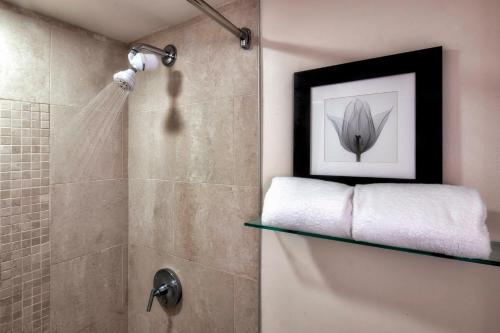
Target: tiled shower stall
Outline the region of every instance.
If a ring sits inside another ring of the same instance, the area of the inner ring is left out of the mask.
[[[179,56],[175,66],[138,75],[137,88],[88,163],[83,162],[70,153],[92,144],[93,128],[79,137],[78,116],[84,106],[110,82],[114,73],[127,67],[127,44],[0,2],[0,46],[3,51],[0,71],[0,151],[1,211],[0,332],[166,332],[258,332],[258,279],[259,233],[243,229],[243,222],[258,215],[260,200],[259,106],[258,97],[258,2],[241,0],[229,3],[220,9],[225,16],[253,29],[255,44],[251,51],[242,51],[233,37],[206,17],[199,17],[139,40],[157,45],[176,44]],[[183,283],[183,301],[175,311],[164,312],[156,302],[151,313],[145,311],[154,273],[165,266],[175,270]]]

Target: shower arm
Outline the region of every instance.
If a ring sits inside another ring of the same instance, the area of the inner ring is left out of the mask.
[[[240,47],[246,50],[249,50],[251,46],[251,30],[245,27],[239,28],[230,21],[220,13],[203,0],[186,0],[191,4],[196,7],[219,24],[231,33],[240,39]]]
[[[174,45],[170,44],[163,49],[144,43],[136,43],[131,47],[130,52],[134,54],[145,51],[149,53],[155,54],[161,57],[162,61],[165,66],[172,66],[175,61],[177,57],[177,51]]]

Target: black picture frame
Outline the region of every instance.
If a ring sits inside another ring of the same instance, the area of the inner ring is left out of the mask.
[[[351,185],[373,183],[442,183],[442,46],[415,51],[309,70],[294,73],[294,128],[293,151],[293,176],[298,177],[313,178],[339,182]],[[322,175],[310,175],[311,156],[311,88],[338,83],[368,79],[415,72],[415,175],[415,179],[357,177]]]

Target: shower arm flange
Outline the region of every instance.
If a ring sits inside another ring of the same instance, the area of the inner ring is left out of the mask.
[[[144,43],[138,43],[131,46],[130,52],[133,52],[134,54],[145,51],[149,53],[155,54],[161,57],[163,64],[168,67],[172,66],[175,62],[177,57],[177,50],[175,46],[171,44],[168,45],[163,49]]]

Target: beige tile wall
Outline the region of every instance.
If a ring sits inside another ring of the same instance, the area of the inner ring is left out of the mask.
[[[50,328],[49,306],[50,302],[50,253],[49,230],[49,146],[50,115],[48,105],[0,99],[0,199],[1,205],[0,229],[1,233],[0,240],[0,332],[48,332]]]
[[[2,115],[0,127],[1,152],[1,237],[0,332],[48,332],[51,318],[52,332],[126,332],[127,314],[126,307],[128,218],[127,214],[128,192],[126,177],[126,131],[122,130],[126,122],[126,112],[115,121],[104,144],[99,146],[89,163],[71,159],[67,151],[89,143],[87,137],[73,137],[82,131],[68,130],[85,104],[110,82],[113,73],[126,66],[126,46],[116,42],[51,19],[28,12],[0,2],[0,41],[3,63],[0,74],[0,99],[10,99],[1,103]],[[33,125],[31,143],[27,137],[18,143],[17,128]],[[50,186],[48,164],[48,145],[49,136],[48,112],[50,107]],[[40,170],[25,171],[25,164],[31,161],[32,167],[40,166]],[[48,212],[49,188],[51,217],[50,228]],[[30,111],[33,123],[28,122]],[[17,119],[18,115],[27,119]]]
[[[124,332],[127,326],[126,295],[128,224],[128,192],[124,159],[124,110],[113,123],[102,143],[93,142],[92,134],[99,129],[78,130],[82,108],[102,89],[111,81],[113,73],[127,67],[126,46],[114,42],[95,38],[86,32],[70,30],[64,27],[53,27],[51,31],[51,96],[53,128],[51,134],[51,201],[52,223],[50,231],[52,248],[52,292],[51,299],[52,327],[54,332]],[[80,150],[84,153],[90,153],[89,149],[82,149],[85,145],[97,146],[90,159],[82,154],[68,154],[68,150]],[[81,126],[92,124],[83,122]]]
[[[258,332],[258,281],[259,233],[243,228],[243,222],[258,216],[260,175],[258,91],[258,44],[250,52],[240,49],[238,40],[206,17],[200,17],[181,26],[146,37],[142,41],[161,47],[173,42],[178,49],[178,60],[172,68],[162,67],[155,72],[139,74],[136,89],[129,99],[129,236],[129,332],[143,333],[148,332]],[[165,267],[174,268],[183,283],[183,301],[177,310],[166,312],[155,302],[151,314],[144,311],[155,271]],[[223,7],[223,14],[240,26],[249,26],[257,34],[258,2],[241,0]]]
[[[124,112],[112,127],[109,135],[89,165],[68,158],[68,143],[87,144],[88,138],[68,137],[68,127],[73,125],[81,108],[109,82],[113,72],[126,66],[126,47],[115,42],[0,2],[0,43],[11,66],[1,68],[0,99],[9,99],[9,107],[27,104],[35,110],[40,103],[50,110],[50,186],[48,169],[43,181],[48,192],[40,195],[40,201],[50,199],[51,220],[47,215],[27,233],[28,224],[12,224],[5,213],[18,202],[6,197],[14,180],[1,178],[2,192],[0,321],[3,331],[49,331],[49,323],[53,332],[126,332],[150,332],[169,329],[174,332],[256,332],[258,325],[258,234],[243,228],[242,223],[258,214],[259,185],[258,44],[249,52],[240,49],[236,39],[207,18],[199,18],[168,31],[150,36],[144,40],[158,46],[175,43],[179,50],[179,60],[173,68],[140,74],[138,87],[130,99],[131,114]],[[184,300],[179,308],[167,314],[156,303],[151,314],[144,311],[154,271],[163,267],[171,267],[178,272],[184,284]],[[223,7],[223,12],[231,19],[257,32],[257,1],[239,1]],[[14,164],[6,156],[12,157],[11,132],[2,129],[2,175],[9,173]],[[6,250],[19,241],[21,245],[31,236],[30,254]],[[33,199],[32,209],[49,208]],[[21,272],[32,269],[31,278]]]

